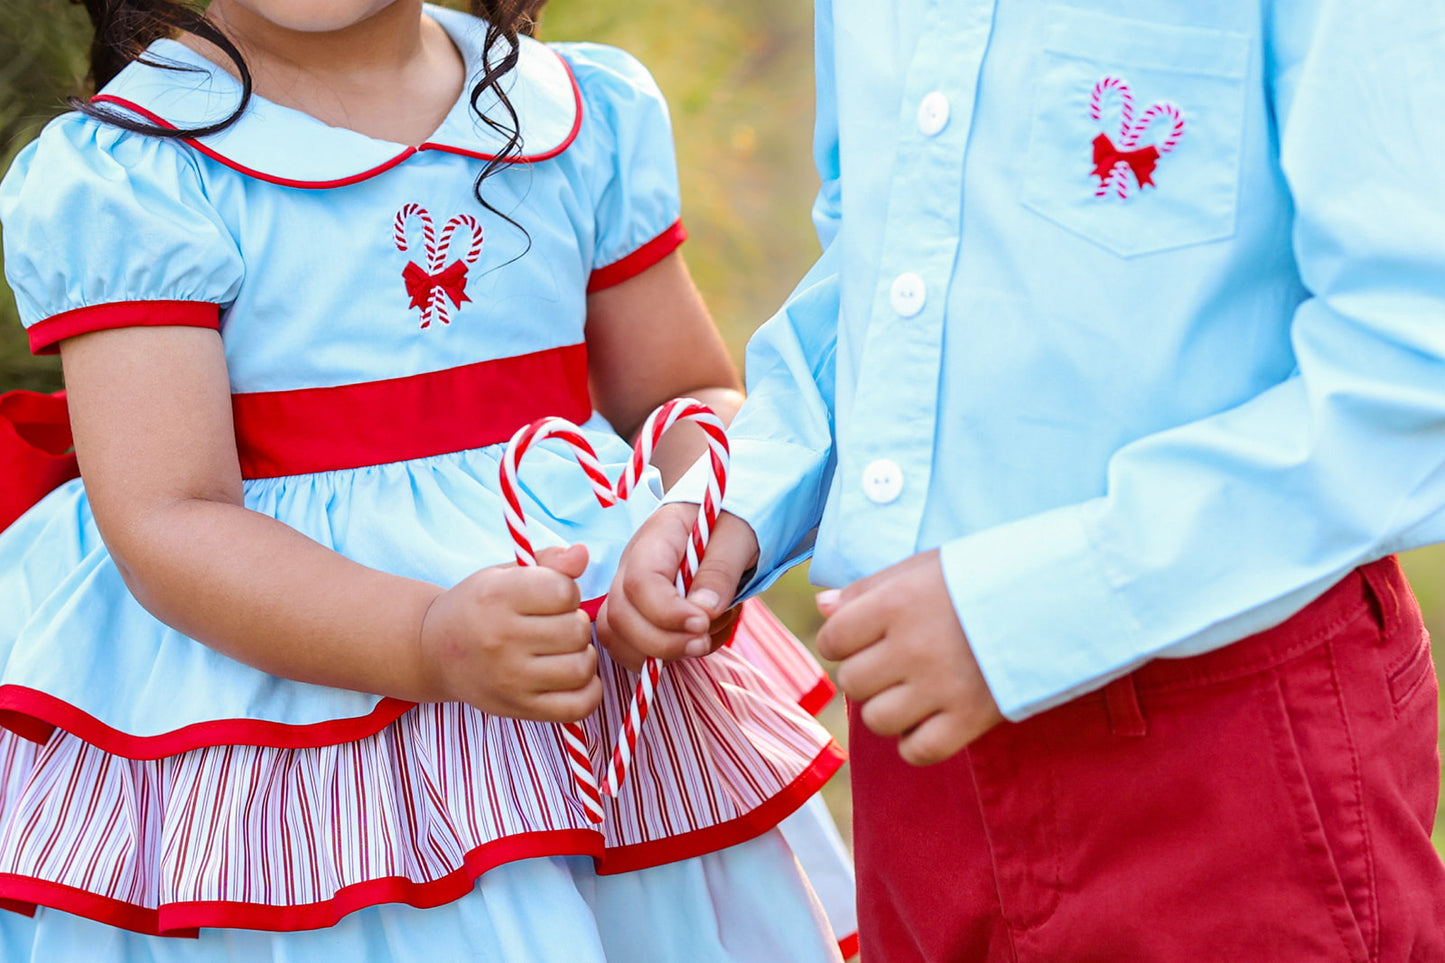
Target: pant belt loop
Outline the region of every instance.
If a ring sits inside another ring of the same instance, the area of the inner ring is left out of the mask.
[[[1404,581],[1396,556],[1391,556],[1360,567],[1357,571],[1363,579],[1367,595],[1371,596],[1381,628],[1388,629],[1397,623],[1401,617],[1402,602],[1395,588],[1395,580]]]
[[[1104,689],[1104,693],[1111,732],[1114,736],[1125,737],[1143,737],[1147,735],[1148,727],[1139,702],[1135,681],[1135,675],[1131,673],[1113,681]]]

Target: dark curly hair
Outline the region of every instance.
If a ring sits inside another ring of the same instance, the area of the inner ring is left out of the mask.
[[[186,31],[215,45],[234,62],[242,83],[242,95],[233,112],[221,121],[201,127],[178,129],[149,124],[101,104],[72,98],[72,107],[105,122],[127,130],[158,137],[188,139],[213,134],[234,124],[245,112],[253,93],[253,79],[247,63],[233,42],[190,0],[71,0],[85,6],[95,27],[91,50],[91,79],[98,90],[130,63],[144,58],[145,49],[154,41]],[[470,11],[488,24],[483,46],[482,75],[470,91],[470,104],[482,122],[506,138],[504,147],[485,166],[474,183],[474,193],[482,206],[516,225],[514,220],[494,208],[482,197],[482,184],[488,177],[510,164],[523,150],[519,118],[501,83],[519,62],[519,36],[534,34],[538,14],[548,0],[470,0]],[[489,90],[494,93],[505,117],[488,117],[478,106]]]

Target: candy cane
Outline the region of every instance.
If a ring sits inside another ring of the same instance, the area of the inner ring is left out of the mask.
[[[1093,120],[1102,122],[1102,107],[1104,97],[1111,92],[1116,93],[1121,101],[1122,117],[1121,127],[1126,129],[1132,125],[1134,104],[1131,89],[1123,79],[1107,75],[1097,83],[1093,89],[1090,100],[1090,114]]]
[[[453,237],[458,227],[467,227],[471,235],[471,244],[467,251],[458,259],[469,266],[479,260],[484,241],[484,232],[481,223],[472,215],[460,214],[447,221],[441,232],[439,245],[434,263],[429,267],[429,271],[434,274],[443,270],[446,266],[446,260],[449,254]],[[451,306],[444,290],[439,287],[432,291],[430,307],[443,324],[450,324]]]
[[[1110,91],[1116,93],[1121,103],[1121,131],[1127,133],[1133,122],[1134,103],[1131,89],[1122,78],[1106,76],[1095,85],[1091,94],[1089,110],[1091,118],[1097,122],[1103,119],[1103,100]],[[1106,196],[1112,187],[1121,199],[1127,197],[1127,183],[1128,165],[1122,162],[1114,165],[1109,177],[1101,182],[1095,193],[1096,198]]]
[[[575,425],[556,417],[542,419],[519,430],[508,443],[499,471],[507,527],[513,540],[518,565],[537,564],[519,494],[518,462],[532,445],[547,439],[556,439],[568,445],[604,508],[629,497],[638,485],[663,434],[680,420],[692,421],[704,431],[708,440],[711,472],[676,581],[679,592],[685,595],[693,581],[721,507],[729,468],[729,447],[722,420],[703,403],[687,398],[667,402],[647,419],[624,472],[615,485],[609,482],[590,444]],[[647,660],[609,762],[602,793],[616,798],[633,758],[641,728],[650,711],[661,674],[661,662]],[[600,795],[581,726],[569,723],[562,728],[571,771],[589,818],[597,823],[603,820]]]
[[[1170,153],[1177,147],[1185,132],[1186,122],[1181,112],[1174,104],[1165,102],[1151,105],[1140,118],[1138,123],[1126,132],[1124,147],[1131,149],[1136,147],[1143,134],[1159,117],[1169,117],[1173,122],[1170,132],[1164,141],[1156,145],[1161,155]]]
[[[655,447],[666,431],[679,421],[688,420],[700,426],[707,435],[711,468],[705,492],[676,581],[679,593],[685,595],[691,586],[717,518],[725,491],[729,465],[729,445],[722,420],[709,408],[697,400],[683,398],[667,402],[650,416],[644,425],[627,466],[616,487],[616,495],[623,500],[631,494],[651,460]],[[645,663],[603,780],[603,792],[610,797],[616,797],[630,767],[641,728],[650,711],[662,668],[660,660],[648,659]]]
[[[423,244],[428,272],[435,273],[438,269],[435,265],[438,255],[434,222],[429,212],[418,204],[410,203],[403,206],[398,212],[394,221],[394,241],[399,251],[407,254],[411,248],[408,233],[409,221],[414,217],[423,225]],[[437,292],[433,292],[428,304],[422,311],[421,328],[427,328],[431,321]]]
[[[539,420],[519,430],[508,443],[501,465],[500,477],[506,523],[514,543],[517,563],[522,566],[537,565],[536,556],[527,532],[527,524],[519,498],[518,462],[532,445],[548,439],[556,439],[568,445],[591,485],[598,500],[605,508],[616,504],[618,499],[591,445],[576,426],[561,418],[551,417]],[[584,808],[591,823],[601,823],[604,817],[599,789],[588,751],[585,731],[579,723],[568,723],[561,726],[570,770]]]

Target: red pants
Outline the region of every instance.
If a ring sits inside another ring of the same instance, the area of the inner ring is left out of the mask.
[[[894,740],[877,738],[851,718],[856,838],[863,963],[1014,961],[1033,963],[1315,963],[1319,961],[1445,961],[1445,868],[1429,842],[1439,789],[1438,696],[1428,640],[1414,599],[1394,558],[1361,568],[1287,623],[1223,649],[1187,660],[1157,660],[1103,690],[1019,724],[1001,725],[944,765],[916,770],[898,759]]]

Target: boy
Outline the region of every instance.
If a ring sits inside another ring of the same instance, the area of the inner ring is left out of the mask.
[[[749,400],[732,429],[735,465],[723,516],[688,601],[670,589],[689,519],[682,505],[655,515],[635,540],[608,603],[609,644],[630,658],[705,654],[708,621],[724,611],[748,568],[747,593],[811,552],[826,624],[818,639],[850,699],[863,958],[879,961],[1445,960],[1445,869],[1429,843],[1438,790],[1437,691],[1419,611],[1390,553],[1445,539],[1445,59],[1445,6],[1389,0],[1367,5],[1337,0],[1074,0],[1066,7],[1021,0],[818,0],[817,220],[824,256],[748,348]]]

